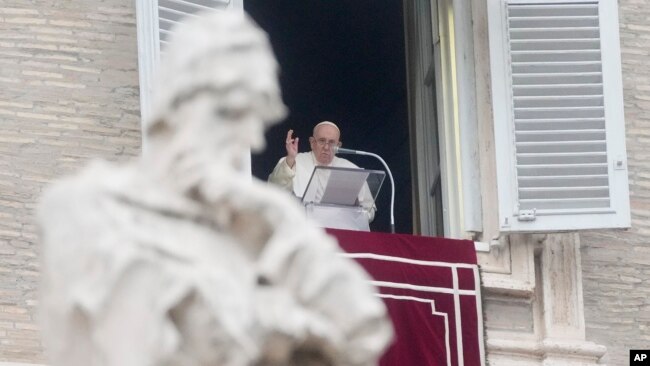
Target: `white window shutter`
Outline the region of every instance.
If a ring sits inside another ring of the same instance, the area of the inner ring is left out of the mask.
[[[230,0],[158,0],[158,17],[159,39],[161,52],[164,52],[165,45],[167,42],[174,26],[182,22],[183,18],[195,16],[194,14],[201,11],[216,10],[227,10],[233,7],[234,3]]]
[[[183,21],[184,17],[190,17],[201,10],[222,10],[243,11],[243,0],[136,0],[139,69],[141,114],[143,122],[150,114],[150,108],[153,80],[158,67],[161,55],[164,51],[164,46],[171,34],[171,30],[174,25]]]
[[[618,35],[617,2],[613,0],[548,0],[544,1],[518,0],[489,0],[489,29],[499,206],[500,230],[506,232],[532,232],[629,227],[630,221],[619,40]]]

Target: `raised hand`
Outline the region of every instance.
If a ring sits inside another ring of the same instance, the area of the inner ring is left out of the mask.
[[[298,153],[298,149],[299,137],[293,138],[293,130],[289,130],[286,137],[285,144],[286,149],[287,153],[286,160],[287,165],[292,168],[295,164],[295,158]]]

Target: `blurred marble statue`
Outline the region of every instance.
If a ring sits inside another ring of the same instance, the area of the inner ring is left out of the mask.
[[[44,196],[39,208],[43,260],[41,298],[44,341],[52,366],[251,365],[374,365],[393,335],[383,304],[367,282],[367,276],[357,264],[341,257],[335,241],[304,218],[302,208],[282,190],[250,178],[244,163],[249,153],[264,148],[264,129],[282,119],[286,113],[279,89],[276,64],[266,34],[242,13],[208,13],[179,27],[167,49],[150,120],[145,122],[146,154],[125,166],[95,161],[77,175],[54,184]]]

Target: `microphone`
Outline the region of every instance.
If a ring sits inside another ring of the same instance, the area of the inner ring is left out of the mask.
[[[343,148],[335,146],[334,145],[333,150],[334,154],[351,154],[366,155],[361,151]]]
[[[335,155],[341,154],[345,154],[362,155],[375,157],[377,159],[382,163],[386,170],[389,176],[391,183],[391,200],[390,223],[390,227],[391,233],[395,233],[394,208],[394,204],[395,186],[392,174],[387,164],[379,155],[372,153],[359,150],[355,150],[343,148],[337,146],[333,146],[332,149]]]

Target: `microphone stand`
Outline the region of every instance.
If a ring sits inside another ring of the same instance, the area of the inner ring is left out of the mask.
[[[390,229],[391,233],[395,233],[394,208],[394,204],[395,186],[393,177],[391,171],[386,163],[383,158],[376,154],[368,152],[357,150],[348,149],[337,147],[333,147],[334,154],[352,154],[369,156],[373,157],[377,159],[382,163],[386,170],[388,174],[391,184],[391,196],[390,225]]]

